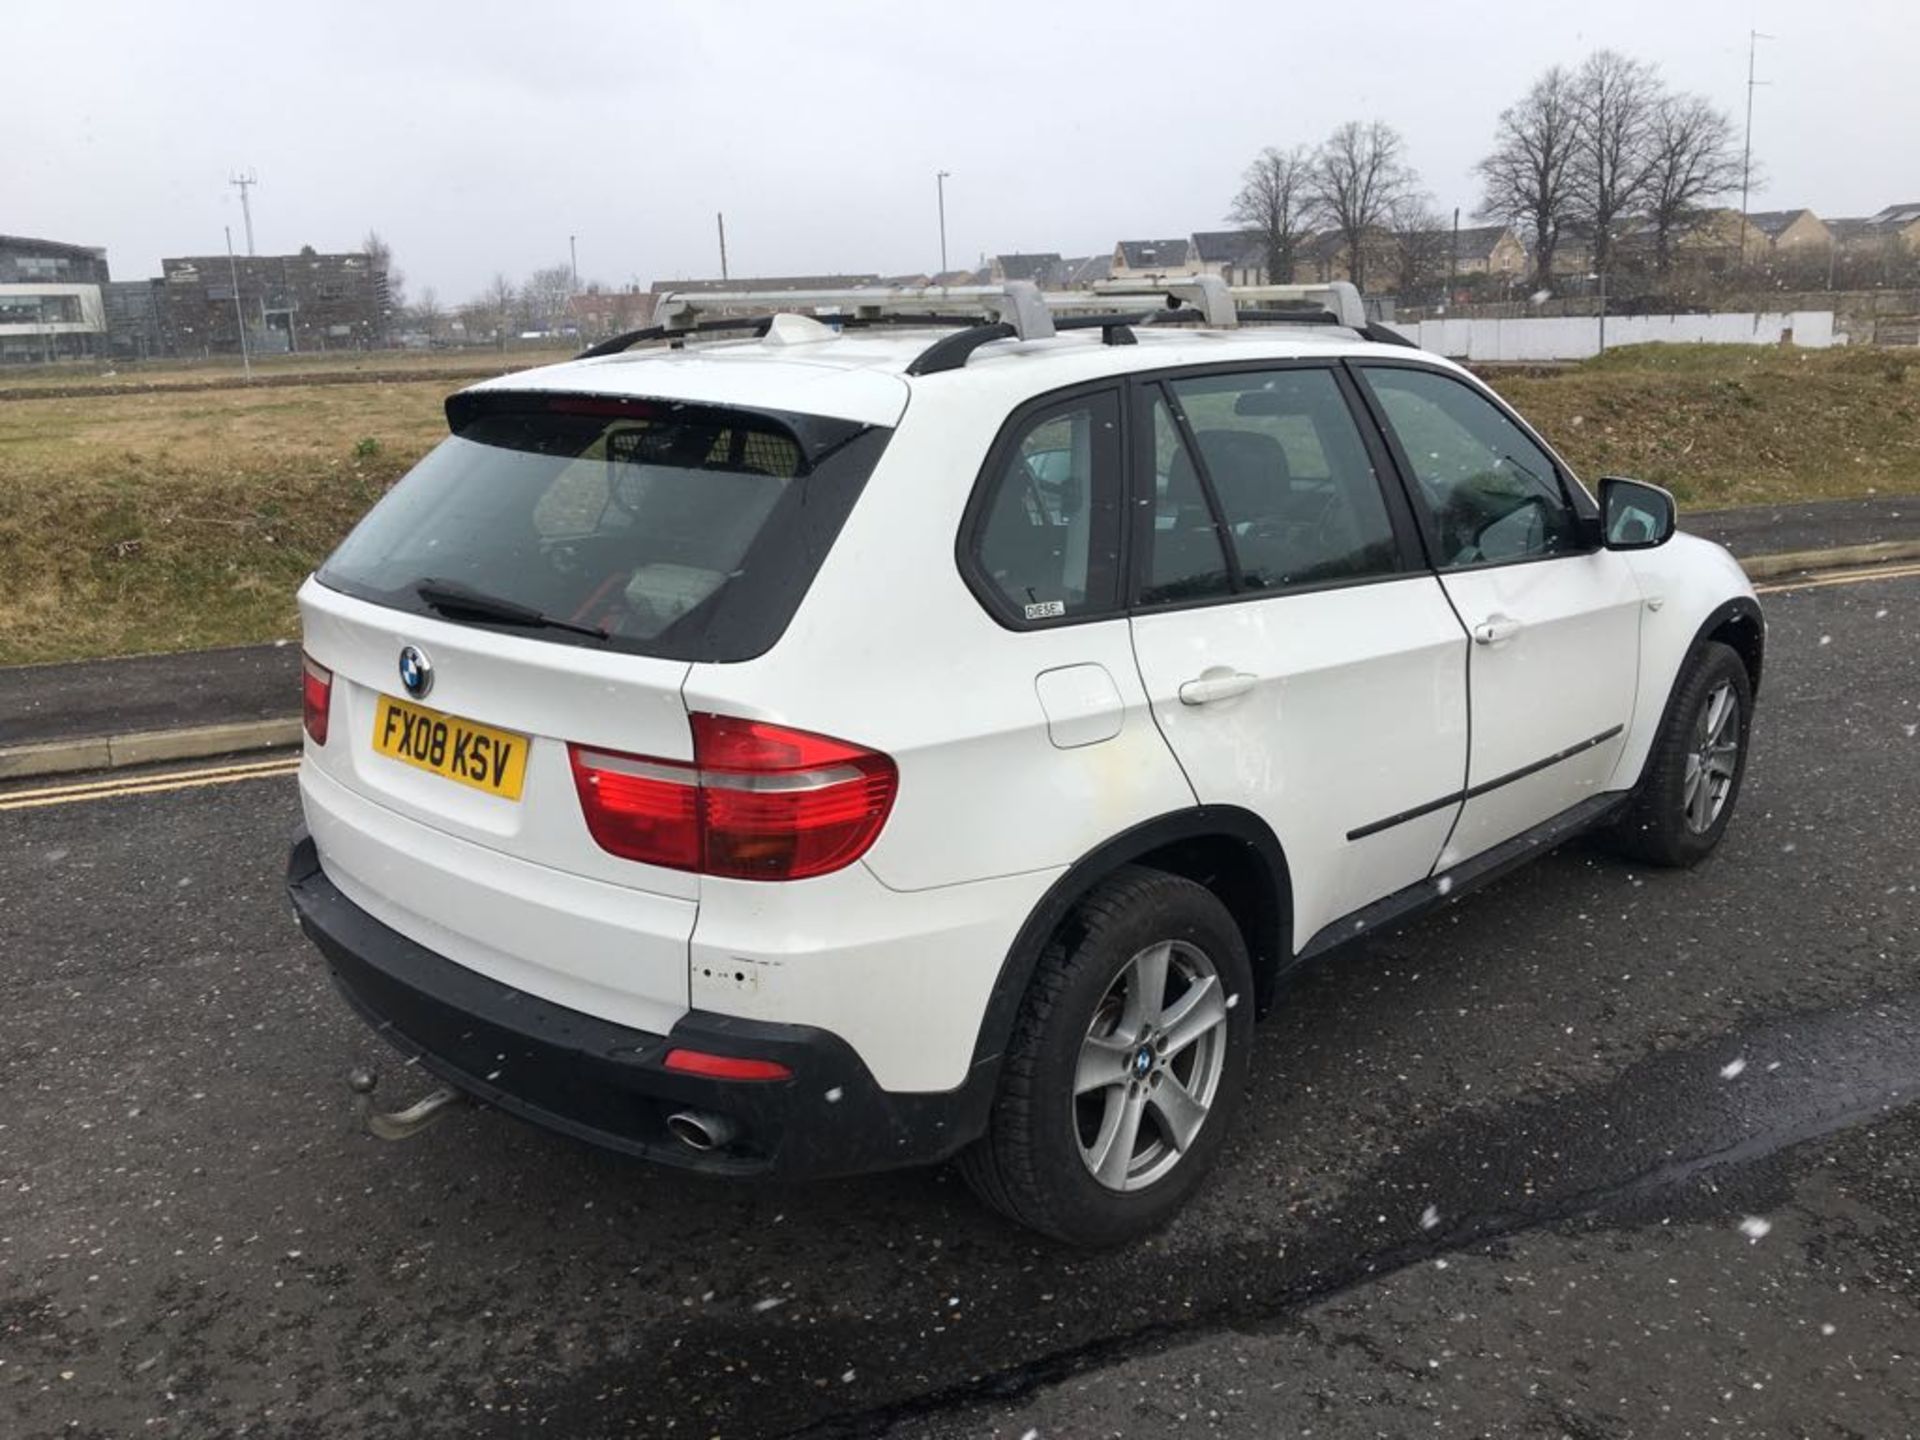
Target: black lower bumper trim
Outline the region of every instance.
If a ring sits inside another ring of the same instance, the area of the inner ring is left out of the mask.
[[[288,891],[302,928],[326,958],[338,990],[378,1034],[440,1077],[484,1103],[585,1141],[677,1167],[724,1175],[810,1177],[850,1174],[933,1162],[950,1156],[984,1131],[995,1078],[993,1064],[983,1063],[953,1092],[899,1093],[883,1091],[846,1041],[824,1030],[690,1011],[664,1036],[625,1027],[511,989],[438,955],[387,926],[347,899],[322,870],[312,839],[301,835],[288,859]],[[793,1078],[770,1083],[715,1080],[664,1069],[665,1054],[677,1045],[712,1053],[781,1061]],[[735,1138],[723,1148],[698,1152],[670,1135],[666,1118],[682,1109],[722,1115],[736,1126]]]

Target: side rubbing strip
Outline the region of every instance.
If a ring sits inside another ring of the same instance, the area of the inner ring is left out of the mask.
[[[1455,792],[1405,811],[1365,825],[1347,833],[1346,839],[1352,842],[1462,802],[1464,792]]]
[[[1500,777],[1470,788],[1464,792],[1463,799],[1471,799],[1531,775],[1601,744],[1621,734],[1624,730],[1624,724],[1618,724],[1605,731],[1556,753]]]
[[[1347,833],[1346,840],[1352,842],[1482,795],[1529,776],[1606,742],[1622,733],[1625,724],[1618,724],[1605,731],[1549,756],[1494,779],[1357,828]]]

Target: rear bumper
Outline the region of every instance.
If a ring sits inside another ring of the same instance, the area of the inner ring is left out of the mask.
[[[981,1062],[954,1091],[904,1094],[884,1091],[846,1041],[822,1029],[689,1011],[664,1035],[630,1028],[514,990],[435,953],[387,926],[348,899],[322,871],[313,841],[302,833],[289,856],[287,887],[299,923],[327,960],[337,989],[378,1034],[440,1077],[484,1103],[581,1140],[676,1167],[733,1176],[819,1177],[929,1163],[948,1157],[984,1131],[995,1078],[993,1062]],[[665,1070],[666,1053],[681,1046],[711,1053],[780,1061],[794,1072],[790,1080],[751,1082],[715,1080]],[[700,1153],[671,1138],[665,1120],[681,1109],[724,1115],[738,1126],[738,1137],[724,1149]]]

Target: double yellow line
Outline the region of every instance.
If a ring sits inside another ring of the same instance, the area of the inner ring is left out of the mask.
[[[300,757],[293,755],[215,767],[137,775],[0,793],[0,811],[43,807],[161,793],[291,775],[297,771]]]
[[[1886,564],[1864,569],[1824,574],[1796,580],[1789,580],[1755,586],[1756,593],[1766,594],[1862,583],[1878,580],[1906,578],[1920,576],[1920,563]]]

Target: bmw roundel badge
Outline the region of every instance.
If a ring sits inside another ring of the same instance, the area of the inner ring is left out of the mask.
[[[399,654],[398,673],[403,687],[412,698],[424,698],[431,690],[434,677],[432,664],[426,654],[417,647],[410,644],[403,647]]]

